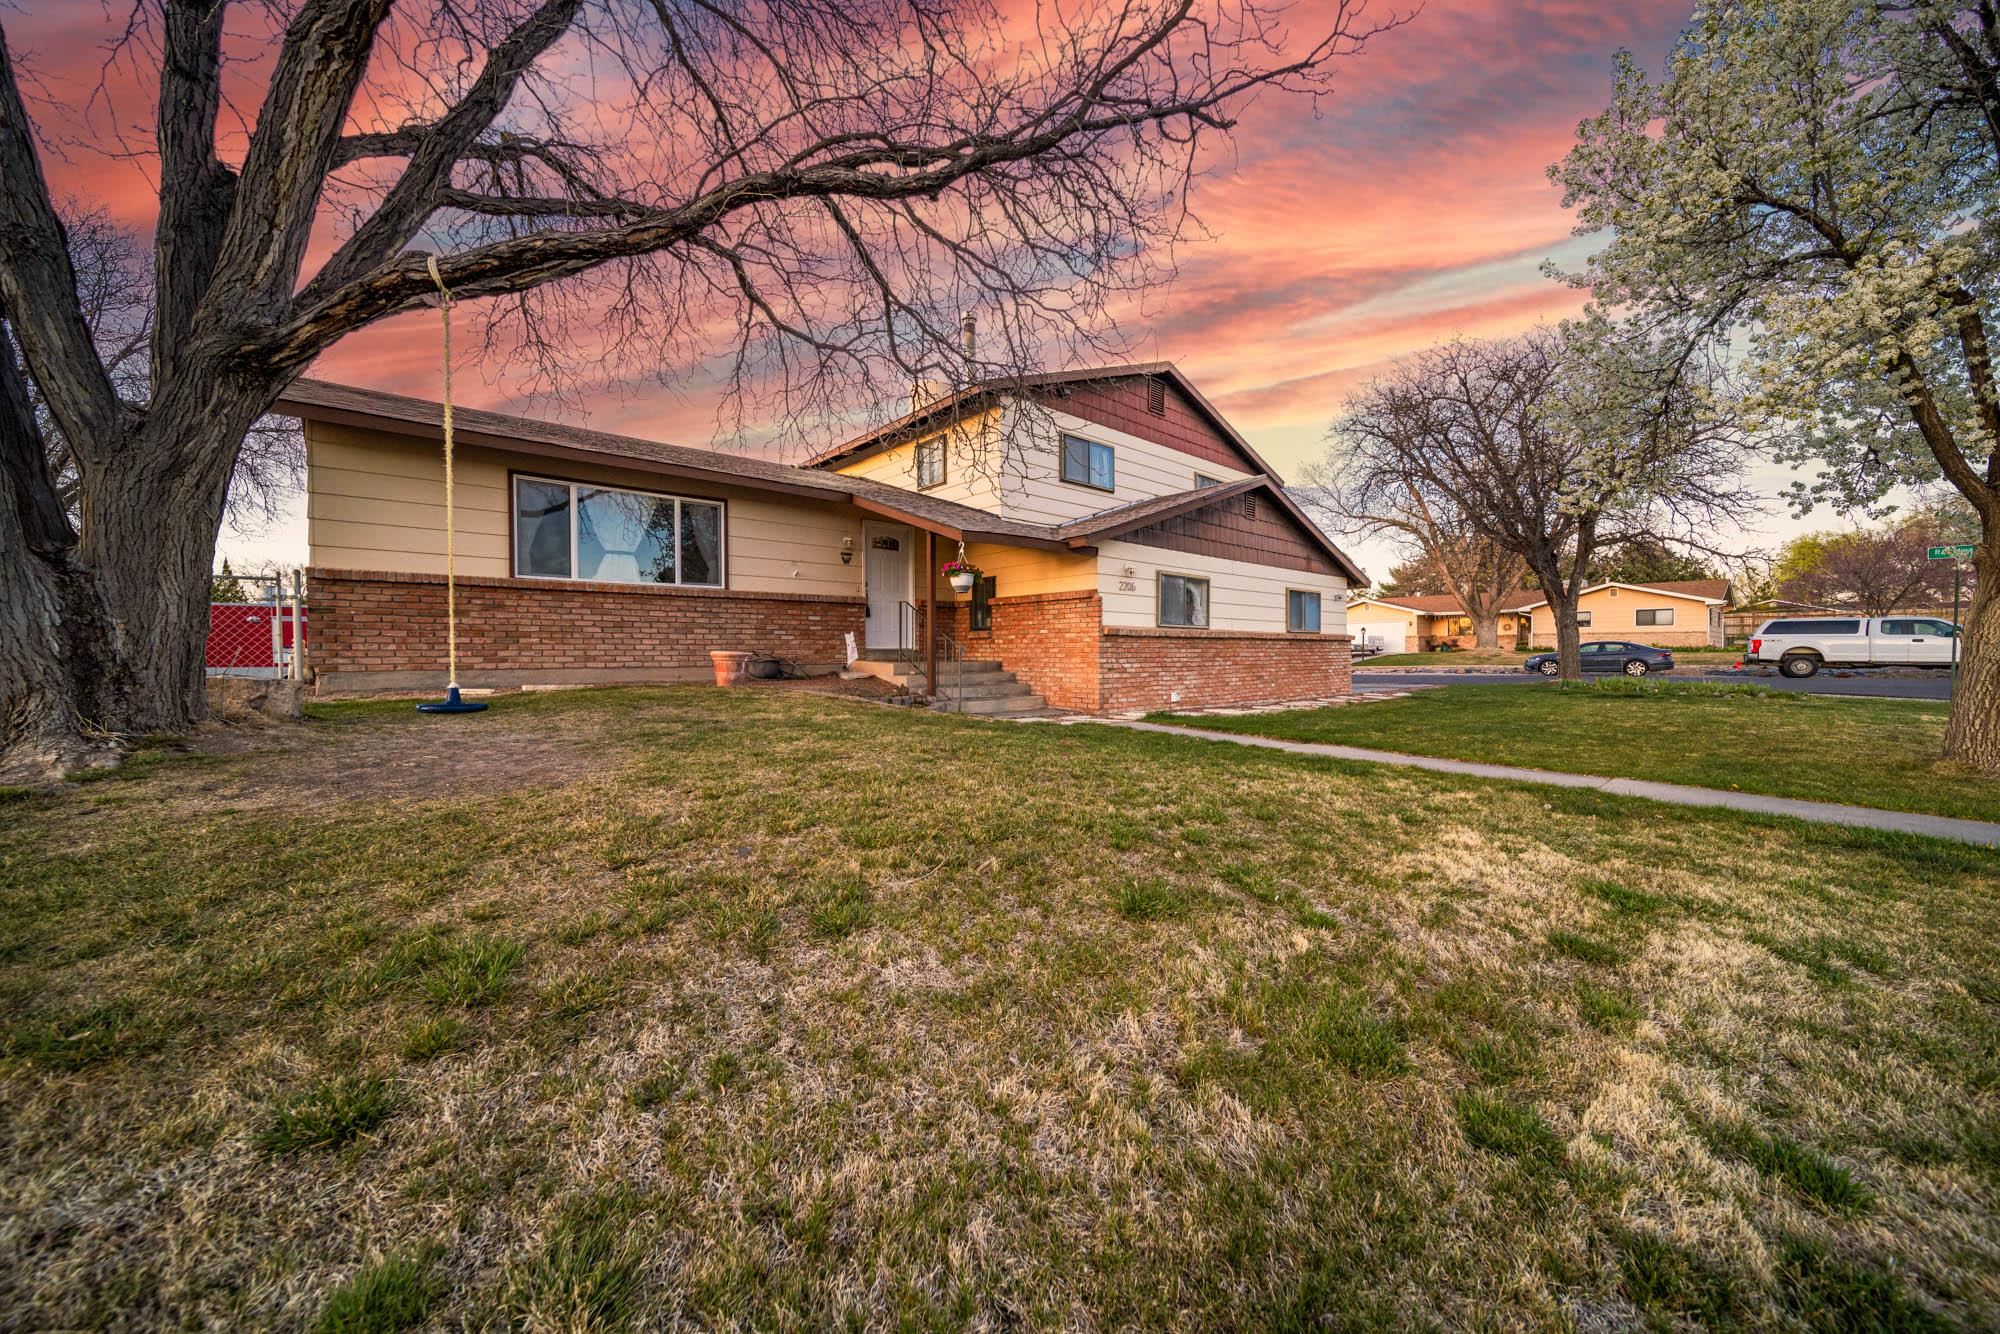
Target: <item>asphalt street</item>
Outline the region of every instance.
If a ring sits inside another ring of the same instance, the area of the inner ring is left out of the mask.
[[[1655,678],[1663,680],[1721,680],[1745,682],[1782,690],[1796,690],[1822,694],[1936,700],[1950,699],[1950,682],[1947,672],[1928,672],[1916,678],[1890,678],[1863,671],[1844,674],[1829,671],[1803,680],[1788,679],[1775,673],[1714,671],[1691,676],[1685,674]],[[1525,672],[1504,673],[1394,672],[1357,669],[1352,677],[1356,693],[1377,693],[1419,686],[1440,686],[1482,684],[1511,684],[1530,686],[1550,684],[1542,677]]]

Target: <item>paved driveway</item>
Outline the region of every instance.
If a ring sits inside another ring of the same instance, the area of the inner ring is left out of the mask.
[[[1772,673],[1708,672],[1696,677],[1680,675],[1655,679],[1687,680],[1692,679],[1741,681],[1780,689],[1824,694],[1938,700],[1950,699],[1950,679],[1945,672],[1928,673],[1916,678],[1887,678],[1863,672],[1843,676],[1827,673],[1797,681]],[[1356,693],[1377,693],[1413,687],[1482,684],[1510,684],[1529,686],[1546,684],[1544,678],[1528,673],[1373,672],[1358,669],[1353,676]]]

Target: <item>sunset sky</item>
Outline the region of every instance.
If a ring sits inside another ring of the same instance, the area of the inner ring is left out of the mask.
[[[1586,252],[1544,171],[1567,149],[1579,120],[1604,105],[1613,51],[1626,46],[1655,68],[1689,9],[1688,0],[1429,0],[1415,20],[1340,67],[1338,89],[1315,119],[1300,101],[1270,95],[1245,113],[1232,147],[1197,185],[1194,205],[1215,237],[1183,251],[1181,277],[1121,329],[1137,357],[1175,360],[1277,468],[1290,474],[1315,455],[1347,389],[1395,359],[1451,334],[1500,335],[1573,312],[1580,298],[1539,272],[1548,257],[1573,266]],[[36,72],[42,93],[76,108],[62,156],[48,162],[60,193],[105,206],[134,229],[150,226],[153,194],[144,164],[98,152],[107,123],[138,125],[150,108],[139,96],[84,111],[120,7],[30,2],[4,17],[12,43]],[[435,317],[416,314],[353,335],[314,369],[325,377],[431,397],[439,391]],[[693,445],[715,440],[713,401],[643,380],[595,386],[583,409],[591,426]],[[263,535],[224,534],[222,548],[237,564],[305,560],[303,502]],[[520,406],[500,368],[469,357],[459,363],[460,400],[501,410]],[[1386,572],[1391,548],[1366,541],[1352,544],[1371,575]],[[1744,542],[1766,544],[1798,527],[1774,506],[1770,524]],[[1294,10],[1294,27],[1312,26],[1310,5]]]

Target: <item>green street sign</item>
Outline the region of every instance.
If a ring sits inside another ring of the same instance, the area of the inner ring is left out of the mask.
[[[1975,549],[1972,544],[1958,544],[1960,545],[1937,546],[1928,548],[1928,560],[1972,559]]]

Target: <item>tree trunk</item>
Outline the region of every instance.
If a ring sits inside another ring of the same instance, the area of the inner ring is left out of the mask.
[[[1557,581],[1555,589],[1547,598],[1555,621],[1559,672],[1561,679],[1568,681],[1579,681],[1583,679],[1580,649],[1580,631],[1577,621],[1577,598],[1565,582]]]
[[[1481,650],[1493,650],[1499,648],[1498,611],[1488,608],[1481,614],[1476,614],[1472,617],[1474,629],[1475,647]]]
[[[87,473],[79,502],[88,522],[75,546],[35,543],[16,513],[0,517],[0,781],[46,781],[115,756],[116,737],[188,731],[206,715],[204,651],[208,628],[210,567],[236,445],[268,400],[260,396],[245,399],[241,385],[229,390],[229,403],[174,406],[171,401],[156,404],[102,464]]]
[[[29,542],[14,508],[0,503],[0,703],[0,783],[39,782],[87,767],[114,762],[117,750],[105,733],[125,711],[130,684],[113,650],[110,623],[95,579],[76,561],[72,547],[41,550]]]
[[[1965,626],[1956,687],[1944,737],[1943,757],[1969,766],[1988,776],[2000,777],[2000,533],[1987,531],[1974,559],[1975,583],[1961,623]]]

